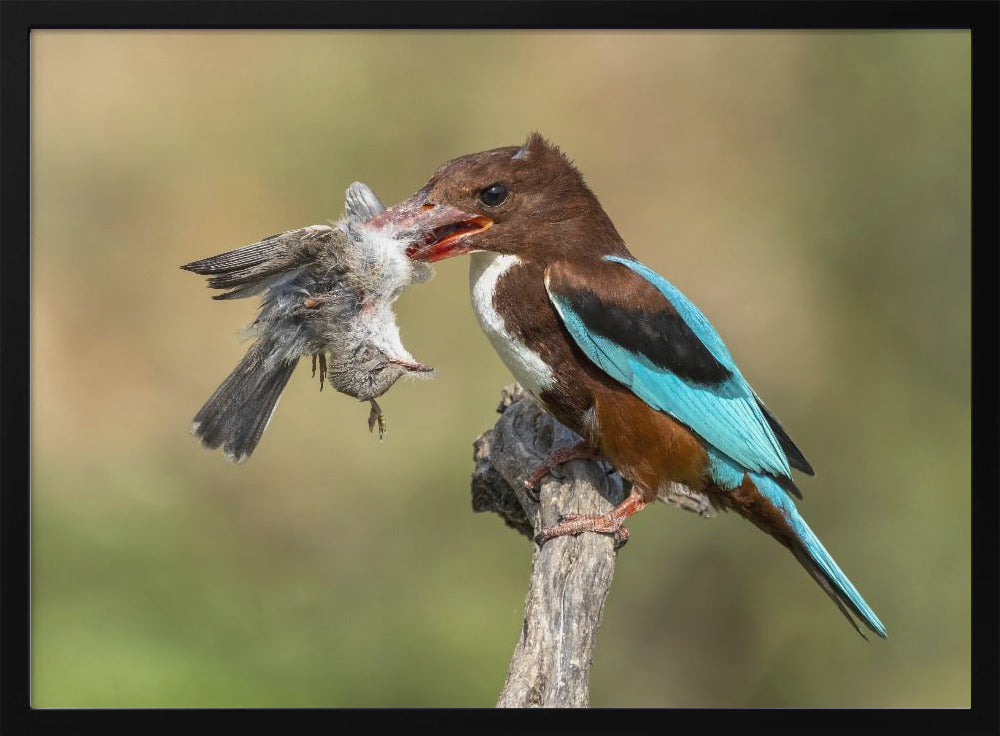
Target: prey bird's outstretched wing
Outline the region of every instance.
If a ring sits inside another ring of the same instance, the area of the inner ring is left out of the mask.
[[[181,268],[209,277],[208,285],[212,288],[231,290],[212,298],[217,299],[241,298],[262,294],[271,286],[294,278],[304,269],[318,262],[322,255],[332,253],[342,245],[345,234],[337,228],[325,225],[314,225],[274,235],[262,240],[218,255],[183,265]]]
[[[756,471],[780,478],[789,492],[799,495],[791,479],[790,465],[811,474],[812,468],[742,376],[726,346],[703,314],[668,281],[635,260],[607,255],[600,261],[583,264],[573,261],[557,261],[546,270],[546,287],[549,297],[573,339],[592,362],[655,409],[666,412],[698,434],[725,465],[736,464],[733,472]]]

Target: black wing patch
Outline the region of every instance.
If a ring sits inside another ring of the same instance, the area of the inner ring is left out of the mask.
[[[771,411],[757,398],[757,403],[767,421],[778,440],[781,447],[788,459],[790,466],[810,476],[815,474],[813,469],[802,453],[785,431]]]
[[[632,353],[644,356],[653,363],[691,382],[708,386],[719,384],[731,377],[731,372],[715,358],[677,312],[671,309],[662,309],[655,312],[630,308],[603,300],[592,292],[582,289],[573,289],[564,295],[587,329],[616,343]]]

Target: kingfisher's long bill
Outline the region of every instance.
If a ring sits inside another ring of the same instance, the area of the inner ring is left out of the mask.
[[[473,307],[483,330],[514,377],[555,417],[582,437],[579,445],[551,460],[558,463],[579,456],[604,458],[633,483],[632,494],[608,515],[568,517],[539,534],[543,540],[584,531],[599,531],[627,537],[621,522],[650,502],[671,483],[681,483],[707,496],[716,509],[732,509],[786,546],[861,634],[855,616],[880,637],[887,635],[884,626],[801,517],[792,497],[801,498],[791,470],[814,474],[805,457],[745,379],[719,335],[698,308],[670,283],[634,258],[579,171],[557,147],[533,133],[524,144],[464,156],[445,163],[419,192],[375,219],[420,232],[409,254],[415,260],[434,261],[471,252],[470,282]],[[539,479],[552,464],[546,464],[533,477]]]

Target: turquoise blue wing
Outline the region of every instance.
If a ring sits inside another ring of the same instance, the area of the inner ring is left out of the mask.
[[[701,312],[667,280],[636,261],[616,256],[605,256],[606,265],[585,275],[567,263],[552,264],[545,274],[549,297],[571,336],[591,361],[653,408],[668,413],[698,434],[709,446],[712,474],[723,487],[737,486],[745,470],[792,478],[788,458],[756,395],[741,374],[721,338]]]

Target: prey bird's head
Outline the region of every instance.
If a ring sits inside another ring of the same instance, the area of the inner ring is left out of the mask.
[[[413,260],[431,262],[474,251],[490,251],[545,262],[572,255],[628,254],[624,244],[607,215],[577,169],[559,149],[534,132],[522,146],[510,146],[458,157],[442,165],[426,185],[416,194],[377,216],[370,224],[379,227],[390,225],[401,232],[411,233],[413,245],[407,251]]]

